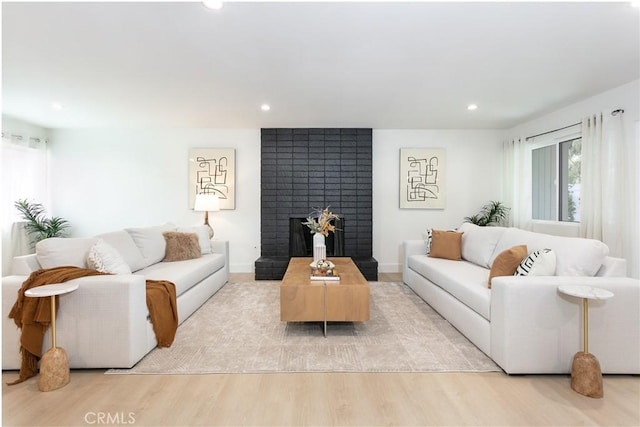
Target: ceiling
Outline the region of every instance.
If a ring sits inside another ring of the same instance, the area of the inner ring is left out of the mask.
[[[344,127],[456,129],[474,128],[505,129],[640,77],[640,12],[628,2],[608,3],[425,2],[393,3],[226,2],[220,11],[207,10],[200,2],[182,3],[147,2],[139,3],[2,3],[2,113],[49,128],[103,127],[192,127],[215,128],[303,127]],[[264,102],[272,106],[267,113],[259,108]],[[470,102],[479,105],[476,111],[467,111]],[[52,102],[62,104],[61,110],[52,109]]]

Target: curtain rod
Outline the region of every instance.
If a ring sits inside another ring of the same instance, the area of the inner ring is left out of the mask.
[[[24,138],[23,137],[22,135],[10,134],[9,138],[14,138],[20,141]],[[2,138],[6,137],[5,136],[5,134],[3,131],[2,133]]]
[[[525,138],[525,141],[541,136],[551,133],[570,128],[579,125],[583,122],[579,122],[571,125],[548,131],[538,134],[530,136]],[[615,110],[611,111],[611,116],[615,116],[619,114],[624,114],[625,110],[620,108]]]
[[[581,121],[567,126],[552,130],[548,131],[538,134],[530,136],[525,138],[525,141],[529,141],[531,139],[548,134],[555,132],[573,127],[579,125],[581,125]]]
[[[21,141],[24,139],[23,135],[15,134],[13,134],[8,135],[9,139],[16,139],[17,141]],[[29,142],[34,142],[38,143],[42,141],[39,137],[29,137]],[[4,132],[1,133],[2,138],[8,137]],[[44,142],[46,143],[47,141],[45,138]]]

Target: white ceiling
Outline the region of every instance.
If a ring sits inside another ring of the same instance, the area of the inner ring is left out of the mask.
[[[220,11],[207,10],[199,3],[2,3],[2,113],[50,128],[91,127],[174,127],[247,128],[272,127],[473,128],[506,128],[640,77],[640,13],[627,2],[609,3],[422,3],[226,3]],[[480,108],[470,113],[465,106],[475,102]],[[61,112],[50,109],[53,102],[63,104]],[[260,111],[261,103],[270,103],[271,112]]]

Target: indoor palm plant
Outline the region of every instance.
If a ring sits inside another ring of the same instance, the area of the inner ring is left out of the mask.
[[[68,221],[60,217],[55,216],[48,219],[45,214],[45,209],[42,204],[34,202],[30,202],[26,199],[20,199],[14,203],[14,205],[25,221],[24,229],[31,238],[32,245],[41,240],[52,237],[66,237],[66,231],[69,227]]]
[[[463,218],[466,222],[470,222],[479,226],[483,226],[498,225],[504,222],[508,217],[510,208],[503,205],[502,202],[496,201],[491,201],[482,207],[480,211],[475,215]]]

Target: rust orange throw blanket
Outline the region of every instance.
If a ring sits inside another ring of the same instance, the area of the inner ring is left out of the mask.
[[[51,306],[49,298],[30,298],[25,296],[25,291],[31,288],[44,285],[64,282],[81,277],[106,274],[94,270],[68,266],[44,269],[33,272],[19,289],[17,299],[9,314],[16,324],[22,330],[20,342],[20,350],[22,357],[22,361],[18,380],[10,384],[17,384],[37,374],[37,365],[42,353],[43,340],[51,319]],[[159,347],[167,347],[172,344],[177,328],[178,321],[175,285],[167,281],[157,281],[147,280],[146,300],[157,341]]]

